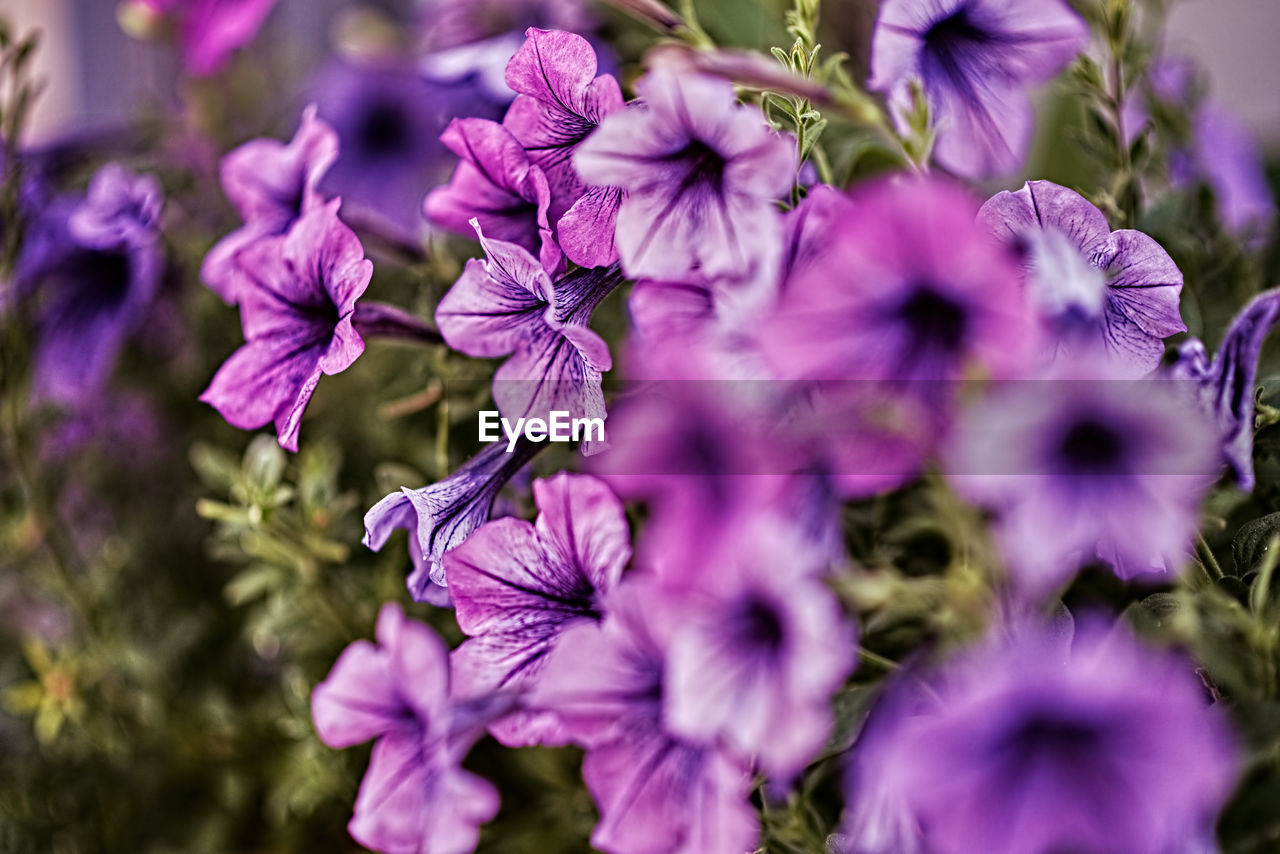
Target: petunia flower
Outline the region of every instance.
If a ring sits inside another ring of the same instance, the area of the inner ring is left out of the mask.
[[[568,630],[555,646],[530,703],[558,713],[573,740],[586,748],[582,776],[599,809],[601,818],[591,837],[592,846],[607,854],[741,854],[754,848],[759,835],[758,820],[748,798],[751,785],[750,768],[741,758],[715,745],[689,740],[669,733],[664,722],[666,650],[670,627],[661,613],[648,607],[647,581],[623,581],[610,600],[610,610],[602,624],[584,622]]]
[[[499,794],[491,784],[460,767],[463,759],[488,722],[506,710],[502,698],[489,698],[482,702],[460,702],[451,695],[447,646],[428,626],[405,618],[398,605],[387,603],[378,615],[376,646],[362,639],[352,643],[339,657],[328,677],[314,689],[311,700],[313,721],[321,740],[332,748],[344,748],[376,738],[369,764],[359,790],[348,830],[358,844],[389,854],[467,854],[477,846],[479,826],[497,815]]]
[[[604,613],[607,594],[618,582],[632,551],[623,505],[603,482],[588,476],[562,473],[546,480],[535,480],[532,487],[539,514],[534,524],[510,517],[487,522],[443,559],[460,629],[471,637],[452,654],[457,693],[462,696],[482,695],[499,690],[529,689],[537,681],[559,636],[581,621],[599,621]],[[520,712],[493,724],[491,731],[504,745],[515,746],[563,741],[561,727],[553,714]]]
[[[1148,374],[1157,367],[1165,350],[1163,339],[1187,329],[1178,312],[1183,276],[1166,251],[1147,234],[1133,230],[1110,231],[1105,215],[1076,192],[1047,181],[1029,181],[1019,191],[997,193],[979,210],[979,221],[999,239],[1024,252],[1030,295],[1061,337],[1064,358],[1070,358],[1071,351],[1102,345],[1116,362],[1121,375],[1135,378]]]
[[[1134,380],[1118,379],[1110,362],[1096,355],[1070,367],[1062,366],[1045,379],[1014,382],[1000,387],[962,416],[947,456],[946,469],[957,489],[968,498],[997,512],[996,534],[1016,587],[1033,596],[1044,595],[1069,580],[1078,568],[1099,559],[1108,562],[1119,577],[1128,579],[1151,572],[1166,575],[1181,569],[1197,527],[1199,503],[1214,481],[1219,463],[1217,437],[1211,422],[1177,383],[1158,379]]]
[[[366,513],[364,545],[375,551],[381,550],[395,529],[408,529],[413,569],[408,578],[408,590],[415,600],[446,606],[451,603],[443,561],[445,553],[459,545],[489,519],[495,498],[504,485],[546,445],[530,442],[522,437],[510,454],[503,443],[490,444],[445,479],[421,489],[403,488],[386,496]]]
[[[881,5],[872,40],[870,89],[886,94],[899,124],[906,130],[906,117],[913,109],[912,83],[921,84],[937,134],[936,159],[944,168],[964,177],[978,178],[1014,172],[1022,163],[1031,139],[1032,109],[1027,89],[1050,78],[1067,66],[1086,46],[1089,34],[1087,24],[1062,0],[888,0]]]
[[[235,285],[246,343],[223,364],[200,399],[217,409],[231,425],[252,430],[274,421],[281,447],[296,452],[301,418],[322,375],[343,372],[364,352],[364,341],[352,324],[356,302],[368,286],[373,270],[356,235],[338,220],[339,199],[305,213],[284,236],[259,239],[236,255],[236,270],[242,281]]]
[[[526,41],[506,65],[506,84],[518,94],[502,122],[528,153],[530,162],[545,172],[550,194],[549,220],[556,226],[557,241],[571,261],[583,267],[607,266],[618,259],[613,235],[621,193],[616,187],[590,187],[578,176],[573,160],[576,151],[606,116],[623,109],[624,101],[617,80],[611,75],[596,76],[598,63],[591,44],[576,34],[529,28]]]
[[[773,202],[792,185],[797,167],[794,142],[767,127],[757,107],[738,104],[730,82],[707,76],[678,73],[657,67],[635,85],[642,104],[610,114],[579,148],[573,161],[586,184],[619,188],[627,193],[618,213],[616,243],[627,276],[665,281],[747,280],[777,256],[781,241],[780,217]]]
[[[599,23],[584,0],[423,0],[418,5],[417,18],[420,23],[425,47],[433,52],[484,42],[500,36],[533,28],[581,33],[595,29]]]
[[[568,411],[572,418],[605,418],[601,373],[610,369],[612,362],[607,343],[587,326],[592,313],[602,300],[623,280],[616,264],[606,268],[578,269],[554,281],[531,254],[515,244],[489,238],[476,220],[472,223],[487,257],[468,261],[461,276],[436,307],[436,324],[449,346],[472,357],[491,358],[510,355],[493,377],[493,398],[501,414],[512,421],[525,417],[547,418],[552,410]],[[598,441],[583,442],[584,454],[598,450]]]
[[[299,127],[292,140],[287,145],[272,139],[253,139],[226,155],[219,166],[223,190],[240,215],[243,225],[220,240],[206,255],[201,268],[201,279],[228,303],[235,304],[238,296],[231,291],[237,281],[234,259],[237,252],[261,238],[284,234],[300,216],[322,205],[326,201],[317,189],[317,184],[338,155],[338,137],[329,125],[317,117],[315,104],[305,108]]]
[[[223,69],[234,52],[252,40],[275,5],[276,0],[126,0],[122,7],[128,16],[133,15],[171,20],[175,25],[184,68],[187,74],[196,77],[208,76]],[[145,27],[148,21],[135,22]]]
[[[32,395],[38,398],[70,406],[86,405],[105,385],[127,336],[140,327],[159,289],[164,260],[159,240],[162,193],[156,181],[111,162],[94,174],[85,199],[58,198],[45,205],[29,227],[13,274],[12,298],[37,301]]]
[[[789,524],[776,519],[771,525],[758,515],[748,524],[729,525],[704,537],[701,548],[676,547],[678,567],[666,567],[666,584],[648,607],[667,609],[679,616],[670,643],[666,690],[668,724],[672,731],[696,740],[711,741],[721,737],[742,755],[756,757],[763,771],[785,786],[820,752],[832,732],[831,698],[852,670],[856,633],[843,617],[838,603],[822,577],[828,565],[820,553],[802,540]]]
[[[912,673],[911,679],[927,679],[932,696],[901,682],[892,690],[888,715],[871,726],[855,748],[849,781],[845,850],[862,854],[966,854],[977,851],[1030,854],[1058,851],[1121,851],[1145,854],[1200,850],[1193,841],[1211,838],[1216,816],[1232,790],[1240,756],[1226,715],[1208,705],[1192,663],[1177,655],[1148,648],[1120,625],[1110,626],[1093,617],[1080,623],[1065,643],[1055,628],[1034,624],[1018,625],[1007,638],[986,642],[933,674]]]
[[[442,142],[461,159],[448,185],[431,190],[424,201],[423,213],[432,223],[462,234],[470,234],[472,229],[482,229],[493,239],[512,243],[529,252],[537,252],[544,269],[553,273],[561,263],[561,252],[552,237],[548,218],[550,195],[547,179],[541,168],[533,164],[524,149],[508,129],[495,122],[476,118],[453,119],[441,137]]]
[[[343,219],[374,229],[397,241],[416,246],[426,225],[422,218],[422,196],[446,178],[456,159],[439,138],[455,114],[499,118],[509,98],[492,97],[471,75],[448,81],[433,81],[412,66],[397,60],[358,62],[333,61],[322,68],[307,87],[318,108],[318,115],[333,127],[340,141],[340,153],[319,185],[324,194],[344,198]]]
[[[1233,319],[1216,354],[1210,361],[1202,341],[1193,337],[1178,346],[1174,362],[1165,369],[1168,376],[1195,383],[1196,400],[1218,429],[1223,458],[1240,488],[1249,492],[1254,486],[1253,453],[1255,390],[1259,359],[1263,343],[1267,336],[1280,322],[1280,290],[1271,290],[1257,296]]]

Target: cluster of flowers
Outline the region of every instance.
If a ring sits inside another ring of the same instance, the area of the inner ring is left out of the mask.
[[[772,129],[726,80],[677,62],[656,62],[627,100],[586,39],[566,31],[531,29],[504,69],[515,98],[502,119],[455,118],[440,139],[460,159],[449,183],[427,193],[421,212],[434,226],[478,238],[485,257],[471,260],[437,309],[434,328],[396,308],[361,300],[373,266],[321,183],[339,156],[339,135],[310,108],[290,143],[255,139],[222,161],[222,186],[245,222],[206,256],[203,280],[241,313],[246,344],[219,370],[203,397],[239,428],[274,424],[282,446],[296,451],[302,415],[321,377],[348,369],[371,334],[435,339],[472,358],[506,358],[494,376],[493,399],[503,417],[608,416],[608,441],[582,447],[591,474],[562,473],[532,483],[537,519],[490,518],[496,494],[543,446],[488,447],[438,484],[391,493],[366,514],[366,545],[379,550],[399,527],[410,530],[413,599],[451,607],[467,640],[455,650],[389,603],[377,622],[377,643],[353,643],[312,695],[316,730],[334,748],[377,739],[349,829],[358,842],[384,852],[469,852],[498,808],[496,789],[460,765],[485,731],[507,746],[578,744],[586,750],[582,773],[601,814],[591,844],[613,854],[749,852],[759,837],[754,775],[766,777],[765,798],[787,791],[830,742],[833,698],[855,669],[858,630],[827,581],[844,559],[840,504],[903,486],[936,464],[957,492],[992,515],[1008,606],[985,643],[943,664],[909,667],[879,701],[848,761],[845,828],[832,844],[848,854],[1052,850],[1194,851],[1211,846],[1213,820],[1235,781],[1237,752],[1226,718],[1209,705],[1189,663],[1085,617],[1070,631],[1035,616],[1084,564],[1104,564],[1122,578],[1177,575],[1186,565],[1202,499],[1224,467],[1242,488],[1251,488],[1253,389],[1261,341],[1280,316],[1280,293],[1261,294],[1234,322],[1214,358],[1193,338],[1166,361],[1164,339],[1181,331],[1182,275],[1162,246],[1141,231],[1111,229],[1105,214],[1073,190],[1040,180],[980,203],[955,179],[901,174],[844,190],[813,183],[785,210],[799,167],[796,140]],[[1032,126],[1027,88],[1060,72],[1087,45],[1088,27],[1060,0],[886,0],[875,28],[872,82],[904,123],[922,91],[937,130],[936,163],[963,178],[1005,174],[1024,160]],[[65,333],[111,349],[119,316],[154,289],[158,193],[149,182],[109,166],[50,229],[49,246],[75,244],[15,277],[85,284],[76,264],[149,285],[95,289],[110,309],[69,297],[48,343]],[[606,408],[601,376],[613,367],[609,344],[589,326],[595,308],[630,281],[627,375],[650,389]],[[648,507],[634,552],[623,500]],[[36,372],[60,388],[74,367],[52,363]]]

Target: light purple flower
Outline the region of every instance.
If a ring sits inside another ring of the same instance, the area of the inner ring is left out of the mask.
[[[556,644],[530,703],[556,712],[575,741],[586,748],[582,774],[602,816],[591,837],[591,845],[607,854],[741,854],[754,848],[759,832],[755,811],[748,800],[751,784],[750,768],[742,759],[712,744],[696,742],[670,734],[664,723],[666,648],[671,626],[660,612],[647,606],[652,597],[646,581],[631,579],[621,584],[610,599],[608,614],[601,625],[585,622],[568,630]]]
[[[245,224],[220,240],[205,257],[201,270],[202,280],[228,303],[235,304],[238,297],[231,291],[237,279],[234,264],[235,254],[260,238],[284,234],[300,216],[322,205],[326,199],[317,191],[317,184],[338,155],[338,138],[331,127],[316,117],[316,107],[312,105],[306,108],[293,139],[287,144],[268,138],[251,140],[226,155],[219,166],[223,189]]]
[[[415,600],[446,606],[450,601],[443,562],[443,554],[459,545],[488,520],[497,494],[507,482],[546,445],[521,439],[509,454],[504,443],[495,443],[486,447],[444,480],[420,489],[403,488],[386,496],[366,513],[364,545],[376,551],[382,548],[394,530],[403,528],[410,531],[410,549],[414,568],[408,578],[408,589]]]
[[[423,31],[423,40],[428,49],[436,51],[479,42],[529,28],[582,32],[594,29],[598,23],[583,0],[425,0],[419,3],[418,17]]]
[[[1056,75],[1086,46],[1089,32],[1086,23],[1062,0],[884,0],[873,36],[869,88],[886,95],[901,127],[906,130],[905,117],[912,109],[911,82],[920,81],[937,131],[936,158],[943,167],[965,177],[986,177],[1013,172],[1021,165],[1030,142],[1033,116],[1027,89]]]
[[[277,0],[128,0],[127,5],[158,17],[168,18],[176,24],[178,40],[186,73],[198,77],[215,74],[226,66],[233,52],[253,40]]]
[[[856,632],[844,619],[837,601],[822,579],[828,565],[822,554],[800,538],[789,523],[757,517],[748,524],[727,526],[707,532],[699,548],[675,547],[680,553],[665,570],[666,586],[648,605],[678,614],[670,645],[666,689],[668,725],[673,732],[705,743],[721,738],[739,752],[757,759],[763,771],[785,786],[820,752],[832,732],[831,698],[852,669]]]
[[[350,223],[365,223],[397,240],[416,245],[424,229],[421,208],[424,194],[446,178],[456,159],[439,137],[456,114],[500,118],[508,99],[490,96],[471,75],[444,82],[431,80],[414,68],[392,59],[358,64],[336,61],[324,66],[307,87],[321,117],[333,127],[340,141],[341,152],[319,185],[323,193],[344,198],[343,217]]]
[[[1064,358],[1070,358],[1071,351],[1097,347],[1099,343],[1114,358],[1121,376],[1140,377],[1157,368],[1165,349],[1163,339],[1187,329],[1178,312],[1183,276],[1166,251],[1147,234],[1133,230],[1110,231],[1105,215],[1076,192],[1047,181],[1029,181],[1018,191],[997,193],[979,210],[979,221],[999,239],[1023,252],[1031,297],[1060,336]]]
[[[461,159],[448,185],[431,190],[424,201],[423,212],[430,222],[468,236],[472,229],[481,229],[493,239],[513,243],[530,252],[537,252],[543,267],[553,273],[561,263],[561,252],[552,237],[548,218],[550,195],[547,179],[541,168],[533,164],[524,149],[507,128],[486,119],[465,118],[452,120],[440,139]]]
[[[362,639],[352,643],[339,657],[328,677],[312,693],[312,717],[321,740],[330,747],[343,748],[376,738],[348,830],[360,845],[389,854],[467,854],[477,846],[479,826],[497,815],[499,796],[492,784],[462,769],[461,762],[487,722],[502,710],[502,703],[460,703],[451,696],[447,647],[428,626],[405,618],[398,605],[387,603],[378,615],[376,646]]]
[[[1280,290],[1271,290],[1257,296],[1233,319],[1215,356],[1210,361],[1203,342],[1193,337],[1178,347],[1175,361],[1166,369],[1169,376],[1195,383],[1197,398],[1202,408],[1218,428],[1221,438],[1222,456],[1240,488],[1248,492],[1254,488],[1253,449],[1256,377],[1263,343],[1267,336],[1280,322]]]
[[[552,410],[568,411],[572,418],[605,418],[601,373],[610,369],[612,362],[607,343],[588,327],[591,313],[622,280],[616,264],[606,268],[577,269],[553,282],[538,260],[518,245],[490,238],[472,221],[487,258],[469,260],[460,278],[436,307],[436,322],[447,344],[472,357],[491,358],[510,355],[493,377],[493,398],[502,415],[512,421],[525,416],[546,419]],[[599,442],[583,442],[584,453],[592,453]]]
[[[618,582],[631,554],[629,532],[622,504],[604,483],[590,476],[562,474],[532,483],[539,514],[534,524],[510,517],[487,522],[443,559],[460,629],[471,637],[452,654],[457,693],[461,696],[483,695],[498,690],[528,689],[535,685],[559,636],[581,621],[601,620],[607,595]],[[534,712],[513,714],[491,726],[494,736],[509,746],[564,742],[561,726],[553,714]]]
[[[557,241],[571,261],[583,267],[607,266],[618,259],[613,235],[621,193],[617,188],[588,186],[579,176],[573,164],[574,154],[605,117],[624,108],[624,101],[617,80],[610,75],[597,76],[597,58],[591,44],[578,35],[529,28],[526,41],[506,65],[506,84],[519,94],[502,121],[528,153],[530,161],[545,173],[550,193],[549,219],[556,227]]]
[[[1199,503],[1214,481],[1219,463],[1217,437],[1209,419],[1197,410],[1189,388],[1170,380],[1130,380],[1117,378],[1110,363],[1096,356],[1075,366],[1076,374],[1063,369],[1043,379],[1015,382],[999,387],[962,417],[945,466],[956,487],[967,498],[996,510],[998,540],[1017,587],[1034,596],[1044,595],[1069,580],[1079,567],[1099,559],[1109,562],[1117,576],[1127,579],[1146,573],[1170,574],[1181,569],[1198,523]]]
[[[1226,716],[1209,704],[1191,663],[1176,655],[1144,647],[1124,628],[1107,626],[1096,619],[1081,621],[1072,640],[1045,626],[1025,625],[962,656],[929,680],[933,697],[900,683],[883,718],[867,731],[854,750],[848,793],[845,850],[859,854],[965,854],[975,851],[1032,854],[1061,851],[1118,851],[1153,854],[1193,850],[1192,841],[1211,835],[1216,815],[1230,793],[1238,767],[1238,752]]]
[[[707,76],[676,73],[657,67],[635,85],[643,103],[610,114],[580,147],[573,160],[582,179],[590,185],[616,187],[628,192],[619,211],[615,241],[627,275],[664,281],[748,280],[777,255],[781,240],[780,218],[773,202],[793,184],[797,164],[794,141],[768,129],[757,107],[738,104],[730,82]]]
[[[365,343],[352,324],[356,301],[366,290],[373,270],[356,235],[338,220],[338,199],[303,214],[284,236],[260,239],[235,256],[237,274],[243,279],[232,288],[238,297],[246,343],[223,364],[200,399],[217,409],[231,425],[252,430],[274,421],[281,447],[296,452],[301,418],[322,375],[337,374],[349,367],[363,352]]]
[[[127,336],[139,329],[158,291],[164,263],[159,237],[162,193],[154,178],[138,175],[113,162],[95,173],[84,200],[56,199],[43,206],[28,229],[13,277],[14,299],[39,299],[32,390],[35,397],[70,406],[87,405],[106,383]]]

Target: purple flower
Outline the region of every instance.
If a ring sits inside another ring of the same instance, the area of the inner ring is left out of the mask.
[[[780,377],[809,380],[951,380],[974,368],[999,377],[1019,373],[1034,334],[1034,323],[1010,255],[993,244],[973,220],[977,206],[960,187],[937,179],[876,183],[855,195],[849,212],[828,222],[824,236],[828,250],[792,276],[772,317],[766,319],[762,335],[765,351]]]
[[[847,812],[845,850],[862,854],[966,854],[977,851],[1028,854],[1062,851],[1117,851],[1151,854],[1191,850],[1191,840],[1206,838],[1233,785],[1239,756],[1227,720],[1219,709],[1210,708],[1190,661],[1142,646],[1127,630],[1085,620],[1066,642],[1049,627],[1025,625],[1003,640],[989,642],[954,662],[929,682],[936,696],[929,699],[902,683],[887,709],[889,719],[873,723],[855,749]]]
[[[1176,361],[1166,369],[1169,376],[1195,383],[1197,398],[1201,407],[1218,428],[1223,458],[1241,489],[1251,491],[1254,485],[1253,453],[1255,390],[1259,359],[1264,340],[1280,321],[1280,290],[1271,290],[1257,296],[1234,318],[1211,362],[1202,341],[1192,338],[1181,344],[1176,351]]]
[[[681,74],[657,67],[635,85],[643,103],[610,114],[579,148],[573,162],[586,184],[617,187],[627,192],[618,214],[616,240],[623,267],[630,277],[677,281],[749,278],[776,257],[781,241],[780,218],[773,202],[791,186],[797,168],[794,141],[770,131],[757,107],[738,104],[731,83],[708,76]]]
[[[692,741],[669,733],[664,723],[666,640],[672,627],[660,611],[647,607],[653,596],[645,581],[629,580],[620,585],[609,601],[609,612],[602,624],[584,622],[564,632],[551,655],[530,703],[556,712],[575,741],[587,748],[582,773],[602,816],[590,839],[592,846],[608,854],[739,854],[753,849],[760,833],[755,812],[747,798],[751,787],[750,766],[733,754],[711,744]]]
[[[676,547],[680,554],[666,571],[667,587],[648,607],[668,609],[679,616],[671,639],[666,687],[668,725],[673,732],[706,743],[720,737],[740,753],[757,758],[763,771],[785,784],[814,759],[832,733],[831,698],[852,669],[856,632],[847,624],[831,591],[821,579],[828,563],[784,523],[766,524],[759,516],[749,525],[725,526],[718,536],[710,532],[695,549]]]
[[[617,80],[609,75],[596,76],[597,58],[591,44],[578,35],[529,28],[526,41],[506,65],[506,84],[519,94],[502,122],[529,154],[530,162],[544,171],[550,190],[549,218],[556,226],[558,242],[570,260],[583,267],[607,266],[618,259],[613,237],[621,191],[610,187],[589,187],[579,176],[573,164],[574,154],[605,117],[624,108],[624,101]]]
[[[584,32],[595,28],[597,24],[584,0],[426,0],[420,4],[419,18],[423,26],[425,43],[432,50],[451,48],[534,27],[575,32]]]
[[[376,646],[362,639],[352,643],[339,657],[328,677],[312,693],[312,717],[321,740],[330,747],[343,748],[377,738],[356,801],[348,832],[361,845],[389,854],[467,854],[477,846],[479,825],[495,817],[499,807],[498,793],[490,783],[462,769],[461,762],[489,719],[501,711],[501,703],[460,703],[451,696],[447,647],[428,626],[405,618],[398,605],[387,603],[378,615]]]
[[[139,176],[113,162],[95,173],[84,200],[58,199],[45,206],[29,228],[13,276],[13,296],[38,301],[33,387],[35,397],[68,405],[84,404],[105,385],[126,337],[141,326],[158,290],[164,263],[159,236],[162,196],[158,184],[149,176]]]
[[[448,185],[432,190],[425,200],[422,212],[431,222],[461,234],[470,234],[472,229],[482,229],[494,239],[513,243],[530,252],[537,252],[543,268],[553,272],[561,263],[560,251],[552,237],[548,219],[550,196],[547,179],[541,168],[532,163],[528,155],[508,129],[495,122],[473,118],[452,120],[440,139],[461,159]]]
[[[905,117],[912,109],[912,82],[921,82],[937,132],[936,157],[944,168],[966,177],[985,177],[1012,172],[1021,165],[1031,138],[1032,110],[1026,89],[1057,74],[1087,45],[1088,27],[1063,0],[887,0],[882,4],[873,36],[870,89],[887,94],[899,125],[906,129]]]
[[[539,514],[535,524],[511,517],[488,522],[443,558],[460,628],[471,637],[453,653],[453,671],[460,696],[482,695],[498,690],[527,689],[535,685],[559,636],[580,621],[598,621],[603,615],[606,594],[615,587],[631,554],[629,533],[622,504],[603,482],[588,476],[563,474],[534,482],[532,487]],[[535,712],[512,715],[492,725],[494,736],[509,746],[562,742],[564,737],[555,715]]]
[[[612,368],[608,344],[587,326],[594,308],[622,281],[617,266],[575,270],[553,282],[540,262],[518,245],[488,238],[473,220],[474,227],[487,258],[469,260],[460,278],[437,306],[436,322],[446,342],[453,348],[476,358],[493,358],[511,354],[494,375],[493,398],[503,416],[512,420],[524,417],[547,418],[551,410],[566,410],[575,418],[605,418],[601,373]],[[597,442],[583,442],[584,453],[592,453]]]
[[[143,13],[172,20],[176,23],[178,40],[186,73],[198,77],[214,74],[225,67],[232,53],[252,40],[275,5],[276,0],[128,0],[126,8],[141,9]]]
[[[499,117],[507,101],[489,96],[471,74],[449,82],[430,81],[415,69],[390,62],[355,65],[334,61],[320,72],[309,87],[321,117],[333,127],[341,143],[340,154],[320,183],[323,193],[344,198],[343,217],[350,222],[363,221],[409,244],[417,241],[424,228],[421,210],[423,195],[446,177],[455,159],[439,137],[455,114]]]
[[[1111,232],[1104,214],[1074,191],[1046,181],[1031,181],[1015,192],[998,192],[979,210],[979,221],[1001,240],[1024,252],[1030,294],[1052,326],[1061,334],[1065,359],[1073,350],[1101,346],[1114,358],[1120,375],[1137,378],[1157,368],[1165,349],[1163,339],[1187,329],[1178,312],[1183,276],[1165,250],[1145,233],[1129,229]]]
[[[496,495],[508,481],[545,446],[522,439],[509,454],[503,443],[489,445],[444,480],[420,489],[403,488],[386,496],[366,513],[364,544],[372,550],[380,550],[394,530],[401,528],[411,530],[410,547],[414,568],[408,578],[408,588],[414,599],[444,606],[450,602],[443,562],[444,554],[461,543],[488,520]]]
[[[1197,411],[1187,389],[1169,380],[1118,380],[1107,363],[1097,356],[1073,375],[1061,371],[1044,379],[1015,382],[998,388],[961,418],[946,466],[957,488],[969,498],[998,512],[997,536],[1017,586],[1034,596],[1045,594],[1070,579],[1076,569],[1099,558],[1108,562],[1120,578],[1179,570],[1198,523],[1198,506],[1218,472],[1217,439],[1207,418]]]
[[[364,341],[351,324],[356,302],[369,283],[373,270],[356,235],[338,220],[338,199],[303,214],[284,236],[262,238],[235,255],[238,282],[232,290],[238,295],[246,343],[223,364],[200,399],[217,409],[231,425],[252,430],[274,421],[281,447],[296,452],[301,419],[322,374],[337,374],[349,367],[364,351]]]
[[[316,107],[312,105],[306,108],[294,138],[285,145],[274,139],[257,139],[247,142],[225,156],[220,165],[221,182],[225,193],[245,223],[218,242],[205,257],[201,270],[202,280],[228,303],[235,304],[237,297],[231,290],[237,280],[233,257],[242,249],[263,237],[283,235],[300,216],[322,205],[326,199],[317,191],[317,184],[338,155],[338,138],[331,127],[316,117]]]

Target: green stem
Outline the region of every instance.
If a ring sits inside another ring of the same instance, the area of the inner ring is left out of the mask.
[[[1200,561],[1210,578],[1211,582],[1215,583],[1225,577],[1223,571],[1202,533],[1197,535],[1196,548]]]

